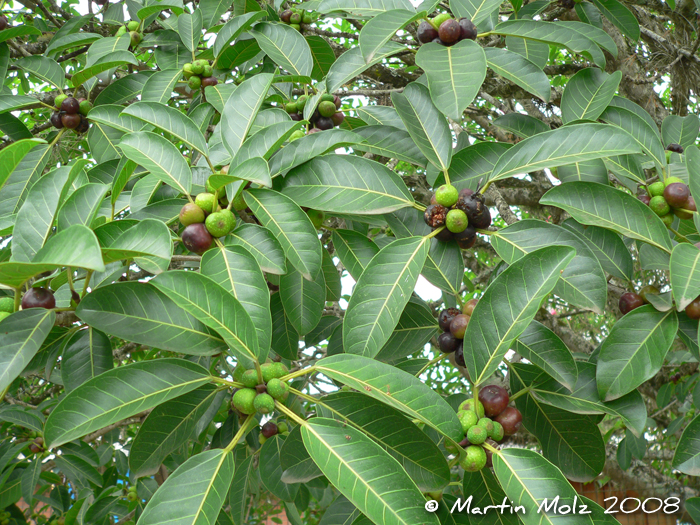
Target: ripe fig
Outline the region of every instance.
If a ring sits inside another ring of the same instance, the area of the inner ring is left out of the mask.
[[[435,237],[438,241],[443,242],[449,242],[453,240],[454,240],[454,234],[447,229],[446,228],[441,230],[440,231]]]
[[[280,15],[280,20],[286,24],[289,24],[290,22],[291,17],[294,13],[292,11],[287,9],[283,11]]]
[[[439,349],[444,353],[451,353],[457,350],[461,342],[456,338],[449,332],[444,332],[439,335],[437,340]]]
[[[299,121],[303,120],[303,118],[302,114],[296,113],[291,113],[290,116],[291,120],[295,121]]]
[[[7,28],[8,26],[8,20],[6,16],[5,15],[1,15],[3,16],[0,16],[0,30],[3,30]]]
[[[321,116],[316,121],[316,127],[321,130],[329,130],[333,128],[334,126],[333,122],[330,118]]]
[[[490,212],[488,208],[484,207],[480,213],[469,219],[470,224],[476,229],[486,229],[490,226],[492,221]]]
[[[509,400],[508,392],[503,388],[497,385],[489,385],[482,388],[479,392],[479,399],[484,407],[484,412],[487,417],[492,418],[497,416],[508,406]]]
[[[89,129],[89,121],[86,117],[81,114],[80,117],[80,121],[79,125],[73,130],[77,133],[84,133],[88,131]]]
[[[61,115],[59,112],[55,112],[51,115],[50,120],[51,123],[55,128],[60,129],[64,128],[62,121]]]
[[[476,230],[472,225],[468,225],[466,229],[461,232],[453,234],[455,240],[460,248],[466,250],[472,248],[475,244],[477,239]]]
[[[497,416],[495,420],[502,425],[505,437],[515,434],[520,428],[522,421],[522,414],[515,407],[508,407]]]
[[[461,27],[459,23],[455,20],[450,18],[451,19],[446,20],[440,24],[438,31],[439,38],[444,42],[448,44],[456,42],[460,39],[461,35]]]
[[[217,78],[212,76],[209,76],[207,77],[202,78],[201,82],[201,86],[204,87],[215,86],[219,83]]]
[[[307,135],[309,135],[317,133],[324,131],[316,127],[315,127],[311,129],[307,132]]]
[[[685,311],[687,316],[691,319],[695,320],[700,319],[700,296],[699,296],[686,306]]]
[[[460,344],[460,345],[454,353],[454,358],[455,362],[458,366],[465,367],[465,362],[463,352],[463,345]]]
[[[81,123],[81,119],[79,114],[66,114],[62,114],[61,121],[64,127],[70,129],[74,129],[78,127]]]
[[[465,39],[476,40],[478,32],[476,27],[470,19],[464,18],[460,18],[459,23],[461,31],[460,39]]]
[[[439,227],[445,225],[446,217],[448,213],[448,209],[443,206],[439,204],[435,204],[427,207],[424,216],[424,220],[428,226],[434,229]]]
[[[270,438],[278,433],[278,428],[276,424],[271,421],[267,421],[261,428],[261,434],[266,438]]]
[[[663,196],[666,202],[673,208],[684,208],[687,201],[690,196],[690,192],[688,186],[683,183],[673,183],[667,185],[664,190]]]
[[[76,98],[72,97],[67,97],[62,101],[60,109],[64,112],[68,114],[78,114],[80,107],[80,103]]]
[[[644,305],[644,301],[641,296],[633,292],[629,292],[622,294],[619,300],[619,308],[622,314],[625,315],[631,311],[639,307]]]
[[[343,123],[345,116],[343,112],[339,111],[335,113],[330,117],[332,121],[335,126],[339,126]]]
[[[339,96],[335,95],[334,94],[334,99],[333,101],[335,105],[338,110],[341,108],[342,104],[342,100]]]
[[[674,143],[672,143],[667,145],[666,150],[677,153],[682,154],[684,150],[684,149],[681,145]]]
[[[446,332],[450,331],[450,326],[455,317],[461,313],[459,309],[455,308],[448,308],[441,311],[438,315],[438,321],[440,329]]]
[[[452,321],[450,325],[450,332],[455,338],[459,339],[463,339],[466,330],[470,319],[470,317],[466,315],[462,314],[458,314]]]
[[[188,250],[199,255],[201,255],[212,246],[213,239],[206,227],[203,223],[194,223],[186,227],[182,233],[181,237],[183,243]]]
[[[638,198],[641,202],[648,206],[650,202],[651,198],[647,195],[639,195]]]
[[[35,288],[30,288],[23,296],[21,302],[22,309],[35,308],[39,308],[52,309],[56,307],[56,303],[53,292],[52,292],[46,288],[40,287]]]

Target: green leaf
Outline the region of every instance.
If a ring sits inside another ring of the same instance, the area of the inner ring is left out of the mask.
[[[529,392],[525,395],[518,397],[515,402],[517,409],[523,414],[523,426],[540,441],[544,457],[559,467],[568,480],[581,482],[588,482],[597,477],[605,465],[605,445],[599,428],[588,416],[571,413],[542,403]],[[518,391],[526,386],[515,370],[511,377],[512,391]]]
[[[432,100],[435,105],[443,114],[456,121],[461,121],[463,113],[467,106],[474,100],[486,76],[486,57],[481,46],[470,40],[465,39],[450,47],[431,42],[420,46],[415,58],[416,64],[425,71]]]
[[[10,287],[19,288],[33,276],[43,272],[63,267],[84,268],[90,270],[101,272],[105,270],[99,245],[94,233],[88,227],[81,225],[74,225],[50,238],[42,249],[35,255],[32,263],[17,262],[11,261],[0,263],[0,283]]]
[[[165,104],[171,99],[174,88],[177,83],[182,77],[182,72],[179,68],[155,72],[150,76],[143,86],[142,91],[141,102],[154,102],[160,104]]]
[[[337,256],[352,278],[357,281],[371,260],[379,251],[379,247],[371,240],[366,236],[353,230],[337,229],[332,232],[333,243]]]
[[[639,145],[645,153],[651,157],[660,167],[666,165],[664,149],[661,143],[658,129],[654,123],[650,123],[630,109],[628,105],[620,107],[613,105],[615,101],[626,100],[619,97],[615,97],[611,105],[606,108],[600,116],[600,119],[627,132]]]
[[[388,340],[397,324],[400,316],[412,293],[428,253],[429,243],[424,237],[410,237],[395,241],[381,250],[370,262],[358,281],[354,292],[349,302],[343,325],[343,340],[345,352],[355,354],[374,357]]]
[[[399,322],[388,341],[377,354],[376,359],[385,362],[394,362],[415,352],[419,352],[438,331],[438,327],[431,311],[423,304],[417,302],[409,301],[401,315]]]
[[[513,112],[501,116],[492,121],[495,125],[507,130],[521,138],[526,138],[550,130],[549,126],[537,118],[527,115]]]
[[[322,254],[317,232],[307,214],[300,209],[291,199],[273,190],[259,189],[249,189],[244,192],[244,198],[258,220],[270,231],[280,244],[288,260],[307,280],[311,280],[321,268]]]
[[[0,321],[0,330],[3,334],[3,343],[0,349],[0,391],[4,392],[26,367],[38,351],[54,325],[56,314],[51,310],[32,308],[14,313]]]
[[[13,260],[19,262],[30,262],[45,243],[52,231],[53,223],[60,204],[65,194],[70,175],[70,169],[65,167],[56,169],[40,178],[31,188],[28,193],[27,198],[17,214],[11,247]]]
[[[407,162],[422,167],[426,167],[428,161],[415,144],[406,130],[384,125],[366,125],[352,131],[366,141],[352,146],[355,151],[362,151]]]
[[[473,496],[473,508],[483,508],[489,505],[500,505],[506,496],[494,475],[493,471],[489,468],[485,468],[473,473],[465,471],[463,479],[463,494]],[[484,515],[473,514],[469,516],[470,522],[476,525],[519,525],[519,521],[516,514],[512,514],[508,512],[491,512]]]
[[[230,234],[224,238],[223,242],[225,246],[241,246],[250,252],[256,260],[262,271],[276,275],[280,275],[286,273],[286,262],[284,252],[281,246],[271,232],[264,228],[258,225],[244,223],[239,226]]]
[[[404,182],[398,175],[381,164],[361,157],[332,154],[315,158],[290,171],[285,178],[283,193],[299,205],[329,212],[374,215],[391,212],[397,209],[413,205],[414,201]]]
[[[309,455],[303,443],[301,432],[301,426],[296,426],[285,439],[280,449],[279,457],[282,474],[280,479],[285,483],[291,484],[298,483],[306,483],[323,475],[319,468],[313,461]]]
[[[351,392],[339,392],[323,398],[323,404],[319,409],[324,417],[327,412],[335,419],[344,420],[378,443],[401,464],[409,476],[422,492],[440,490],[450,482],[449,469],[444,455],[433,441],[407,418],[398,411],[374,399],[369,399],[363,394]]]
[[[97,60],[95,63],[75,73],[71,79],[73,87],[77,89],[88,80],[105,71],[127,64],[138,65],[139,63],[135,56],[131,52],[123,50],[118,50]]]
[[[294,75],[309,76],[313,69],[313,60],[309,46],[300,32],[286,24],[281,23],[261,22],[256,24],[250,33],[257,41],[263,51],[279,66]]]
[[[86,32],[84,33],[77,33],[65,35],[56,35],[51,40],[44,54],[47,56],[56,55],[68,49],[88,45],[104,37],[99,34]],[[32,33],[23,33],[26,34],[38,34],[39,32],[34,28],[27,27],[26,29],[33,29]],[[1,32],[0,33],[0,41],[5,41],[4,34],[6,30]],[[14,35],[9,38],[13,38],[20,35]]]
[[[159,135],[149,132],[136,132],[124,136],[120,142],[119,147],[127,157],[148,170],[153,175],[185,195],[190,195],[192,180],[192,173],[183,156],[173,144]]]
[[[255,157],[260,157],[268,161],[274,153],[280,150],[280,146],[289,139],[292,133],[300,129],[305,130],[305,123],[288,120],[270,125],[264,128],[245,141],[235,156],[229,170],[230,174],[232,169]],[[265,171],[270,171],[267,167]]]
[[[266,15],[266,11],[254,11],[233,17],[218,31],[216,39],[213,46],[214,57],[218,58],[227,47],[244,32],[248,30],[252,25],[261,19]]]
[[[282,437],[278,435],[267,440],[260,450],[259,469],[260,479],[265,487],[275,496],[283,501],[294,501],[299,491],[300,485],[296,483],[294,484],[289,484],[282,481],[282,470],[280,458],[283,441]]]
[[[483,185],[483,181],[487,180],[498,160],[512,145],[493,142],[479,142],[460,150],[454,154],[448,171],[451,183],[459,190],[467,188],[474,190]],[[441,173],[433,185],[444,183],[444,177]]]
[[[183,13],[183,2],[176,0],[163,0],[138,9],[137,14],[138,20],[144,20],[149,17],[162,11],[169,10],[178,15]]]
[[[17,110],[27,106],[39,105],[39,102],[37,98],[29,96],[12,96],[6,95],[4,96],[0,96],[0,112],[4,112]]]
[[[223,142],[231,157],[235,156],[249,133],[256,116],[272,84],[274,74],[262,73],[252,77],[241,83],[225,103],[220,125]]]
[[[695,115],[691,114],[684,117],[676,115],[668,115],[663,121],[661,128],[661,133],[663,144],[667,145],[673,143],[679,144],[685,148],[694,144],[700,130],[700,119]]]
[[[537,312],[544,297],[552,291],[561,273],[571,261],[576,253],[573,248],[562,246],[554,246],[534,251],[517,260],[501,273],[496,278],[487,289],[474,310],[464,338],[464,354],[466,367],[474,384],[480,385],[497,369],[512,343],[528,326]],[[499,302],[498,297],[508,297],[508,302]]]
[[[558,166],[605,157],[640,152],[639,146],[629,134],[617,128],[602,124],[584,123],[566,126],[528,138],[518,143],[503,154],[494,168],[490,180],[504,179],[518,174],[527,173],[548,167]]]
[[[248,494],[247,487],[253,471],[252,469],[255,456],[250,456],[237,466],[229,492],[229,496],[230,512],[233,517],[233,521],[235,525],[244,525],[246,513],[248,508]]]
[[[116,337],[161,349],[192,355],[211,355],[225,351],[226,345],[219,335],[207,327],[161,292],[150,283],[132,282],[121,282],[99,287],[83,298],[76,311],[77,316],[91,326]]]
[[[13,143],[0,150],[0,191],[8,182],[13,172],[27,154],[36,146],[40,144],[45,144],[45,141],[41,139],[25,139]]]
[[[59,88],[63,88],[65,84],[65,70],[55,60],[45,57],[36,55],[22,58],[14,62],[16,66],[34,76]]]
[[[290,269],[286,274],[281,276],[279,286],[280,297],[287,317],[299,335],[305,335],[317,326],[322,316],[325,304],[325,282],[323,273],[320,269],[311,281],[306,279],[296,269]]]
[[[223,449],[210,449],[191,457],[170,474],[148,503],[139,519],[139,525],[155,525],[166,522],[172,525],[190,525],[214,523],[222,507],[233,478],[235,466],[233,453]]]
[[[555,285],[553,292],[569,303],[585,309],[589,309],[599,314],[603,313],[607,299],[607,282],[601,267],[593,253],[579,236],[559,226],[535,219],[525,219],[499,231],[490,237],[492,245],[497,252],[507,263],[511,264],[526,254],[546,246],[570,246],[576,250],[575,256],[560,276],[560,281]]]
[[[391,99],[400,117],[417,146],[429,161],[443,172],[449,167],[452,156],[452,138],[450,129],[446,120],[431,100],[428,88],[415,82],[408,85],[402,93],[392,93]]]
[[[546,102],[550,101],[551,90],[550,81],[542,70],[534,63],[527,58],[515,52],[499,48],[484,48],[487,63],[488,67],[506,79],[511,81]]]
[[[684,430],[676,448],[672,462],[673,468],[691,476],[696,476],[700,474],[700,447],[698,446],[700,430],[700,416],[696,416],[688,425]]]
[[[270,310],[270,295],[265,278],[255,258],[249,251],[242,247],[229,245],[208,250],[202,257],[200,265],[202,274],[209,277],[233,295],[240,303],[249,315],[256,331],[261,354],[265,354],[270,347],[272,326]]]
[[[667,353],[672,344],[678,329],[678,319],[674,311],[660,312],[649,304],[632,311],[614,324],[608,336],[602,343],[598,357],[596,378],[600,398],[605,401],[614,400],[630,392],[649,379],[655,376],[662,366]]]
[[[192,14],[186,13],[181,14],[177,18],[178,33],[183,43],[188,50],[193,53],[196,51],[200,40],[203,22],[202,17],[202,11],[199,9],[195,9]]]
[[[142,72],[130,74],[114,81],[103,89],[99,94],[95,100],[95,105],[110,104],[120,104],[132,99],[143,91],[142,89],[148,79],[156,73],[155,71],[142,71]]]
[[[569,218],[560,225],[577,234],[588,246],[594,254],[600,263],[604,271],[621,279],[628,280],[632,279],[633,263],[632,258],[628,249],[619,235],[609,230],[595,226],[584,226],[575,221],[573,218]]]
[[[329,152],[341,147],[352,146],[362,141],[362,137],[355,133],[340,129],[333,129],[320,133],[311,134],[296,140],[286,146],[271,157],[270,162],[270,172],[273,177],[278,174],[287,172],[287,171],[327,152]]]
[[[268,187],[272,186],[268,163],[262,157],[253,157],[248,159],[234,168],[229,168],[229,175],[218,175],[220,174],[211,175],[208,180],[213,187],[218,189],[240,180],[249,181],[255,184]]]
[[[394,127],[404,131],[407,131],[395,108],[388,106],[363,106],[356,109],[360,118],[369,125],[381,125]]]
[[[640,27],[636,17],[630,9],[620,2],[616,0],[591,0],[594,5],[604,14],[606,18],[626,36],[636,42],[640,39]]]
[[[573,390],[577,377],[577,366],[572,354],[563,342],[553,331],[536,321],[532,321],[530,325],[523,331],[515,342],[514,350],[523,357],[540,368],[570,390]]]
[[[585,68],[574,75],[568,82],[561,101],[563,122],[565,123],[577,120],[597,120],[611,101],[614,96],[622,77],[622,71],[616,71],[611,76],[597,68]]]
[[[331,378],[349,386],[364,395],[372,397],[420,421],[456,442],[462,441],[464,434],[455,412],[440,395],[414,376],[395,367],[369,358],[348,354],[340,354],[322,359],[315,364],[316,369]]]
[[[693,245],[686,243],[680,243],[675,246],[671,252],[670,265],[670,271],[671,289],[676,305],[676,310],[681,311],[697,297],[700,295],[700,267],[697,266],[700,261],[700,250]]]
[[[473,22],[477,26],[488,19],[501,3],[499,0],[453,0],[450,6],[456,18],[467,18]]]
[[[337,421],[316,417],[302,427],[302,436],[308,452],[324,473],[331,483],[361,511],[376,523],[387,525],[399,525],[439,523],[436,517],[425,510],[425,499],[409,476],[399,463],[380,447],[361,432],[351,427],[344,427]]]
[[[409,10],[399,9],[394,9],[378,14],[370,19],[362,28],[359,35],[359,47],[364,58],[367,63],[371,62],[376,52],[380,50],[387,42],[389,42],[396,32],[410,23],[418,20],[426,16],[426,12],[416,13],[414,9]]]
[[[123,112],[123,114],[131,115],[164,131],[172,135],[177,139],[182,141],[192,148],[198,151],[204,155],[208,155],[208,148],[206,142],[202,133],[196,125],[190,118],[180,111],[165,105],[152,102],[138,102],[127,107]]]
[[[270,304],[273,328],[272,333],[272,349],[277,354],[286,359],[293,361],[298,358],[299,346],[299,335],[296,331],[287,317],[284,311],[279,293],[274,293],[270,299]]]
[[[99,429],[184,394],[209,382],[211,378],[206,369],[194,363],[181,359],[163,358],[155,360],[137,362],[110,370],[88,381],[64,397],[48,416],[46,423],[44,435],[48,448],[54,448]]]
[[[148,416],[141,426],[131,445],[129,453],[129,468],[135,478],[153,475],[158,469],[167,456],[176,450],[190,439],[196,432],[198,424],[207,414],[218,409],[225,396],[225,392],[208,383],[194,390],[157,406]]]
[[[580,515],[557,515],[553,509],[545,510],[538,510],[545,500],[551,503],[555,497],[559,497],[558,506],[566,505],[578,509],[574,504],[577,493],[558,469],[537,452],[525,449],[510,448],[493,455],[494,472],[512,506],[521,505],[525,507],[525,511],[517,515],[525,525],[543,525],[589,523],[590,518]]]
[[[105,334],[88,326],[87,330],[77,331],[66,343],[62,353],[62,379],[67,393],[73,391],[87,381],[113,368],[113,362],[111,342]]]
[[[656,215],[644,204],[633,196],[609,186],[586,182],[573,182],[554,187],[540,199],[540,204],[556,206],[570,213],[579,223],[611,229],[628,237],[646,242],[668,253],[671,253],[671,243],[666,227]]]
[[[313,62],[313,69],[310,75],[313,80],[321,81],[326,76],[336,59],[335,54],[331,46],[321,36],[315,35],[307,35],[305,37],[311,51]]]
[[[81,224],[89,227],[96,215],[104,198],[110,187],[103,184],[89,183],[80,187],[70,195],[57,214],[57,231],[64,230],[73,225],[77,224]]]
[[[322,0],[318,6],[317,11],[324,13],[330,13],[338,11],[343,11],[353,15],[370,18],[380,14],[383,12],[397,9],[414,10],[413,6],[409,0]]]
[[[142,268],[152,273],[157,274],[167,270],[172,256],[173,247],[169,229],[162,221],[153,219],[145,219],[122,233],[116,238],[110,240],[102,250],[103,256],[106,263],[127,259],[131,259]]]
[[[380,63],[385,59],[405,49],[405,47],[395,42],[390,41],[377,51],[371,61],[366,62],[359,47],[352,48],[338,57],[330,68],[326,77],[326,89],[328,93],[333,93],[374,65]]]
[[[129,115],[122,115],[121,113],[124,108],[122,106],[110,104],[103,105],[94,107],[89,113],[89,120],[93,123],[92,130],[95,124],[103,124],[121,132],[129,133],[135,131],[139,131],[143,129],[148,129],[152,128],[141,121]],[[122,133],[118,133],[117,137],[121,137]]]
[[[252,368],[256,360],[263,362],[266,355],[265,351],[260,352],[255,328],[250,317],[238,300],[225,289],[210,278],[198,273],[178,270],[162,273],[150,282],[179,306],[185,309],[206,326],[216,331],[247,368]]]

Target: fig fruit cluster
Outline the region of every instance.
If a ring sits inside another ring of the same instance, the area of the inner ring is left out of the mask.
[[[454,19],[448,13],[442,13],[429,20],[421,22],[417,30],[417,35],[419,42],[424,43],[435,42],[445,46],[451,46],[464,39],[472,40],[476,40],[478,32],[476,27],[469,18]]]
[[[289,428],[286,422],[282,421],[276,423],[272,421],[269,421],[261,426],[259,438],[258,438],[260,445],[264,444],[266,440],[276,435],[283,435],[285,436],[289,434]]]
[[[457,308],[448,308],[441,311],[438,315],[438,323],[440,328],[443,332],[437,337],[438,348],[444,353],[454,353],[455,362],[460,366],[465,367],[463,351],[463,340],[470,318],[479,299],[473,299],[464,304],[461,310]]]
[[[319,19],[319,14],[313,11],[305,11],[298,8],[292,7],[282,11],[279,16],[282,22],[301,32],[302,30],[301,24],[311,24]]]
[[[457,414],[465,436],[459,445],[465,449],[465,454],[460,461],[460,467],[469,472],[476,472],[487,466],[491,467],[491,458],[492,452],[482,445],[487,444],[492,448],[498,448],[499,444],[506,437],[517,433],[522,423],[522,415],[516,408],[508,406],[509,400],[508,392],[502,387],[495,385],[489,385],[480,389],[477,402],[472,398],[466,400],[460,404]]]
[[[140,27],[140,22],[131,20],[124,25],[120,26],[115,34],[116,37],[119,37],[129,32],[131,48],[135,48],[139,45],[143,38],[143,34],[139,31]]]
[[[52,291],[43,287],[36,287],[28,290],[23,296],[21,302],[22,309],[37,308],[52,309],[56,307],[56,301]]]
[[[183,206],[179,214],[180,223],[185,227],[181,235],[182,242],[189,251],[200,255],[210,248],[215,238],[223,237],[232,231],[236,225],[236,217],[230,209],[222,207],[215,193],[206,191],[199,194],[195,197],[194,203],[188,203]]]
[[[664,181],[657,181],[647,186],[648,195],[641,195],[638,197],[640,201],[649,206],[654,213],[659,216],[666,226],[670,228],[676,216],[683,220],[691,220],[693,217],[693,212],[697,211],[696,203],[690,192],[689,187],[679,177],[669,177]]]
[[[288,373],[287,367],[283,363],[273,362],[261,364],[262,378],[261,384],[257,369],[246,369],[239,364],[234,371],[233,376],[234,381],[241,383],[245,386],[236,391],[232,400],[233,407],[241,413],[247,415],[258,413],[265,415],[274,412],[274,400],[284,401],[289,393],[289,385],[280,379]]]
[[[54,98],[54,106],[57,110],[51,115],[50,120],[51,124],[57,129],[61,129],[65,128],[74,130],[78,134],[88,131],[90,124],[87,116],[89,112],[93,107],[92,103],[84,99],[80,99],[64,94],[60,94]]]
[[[445,242],[456,241],[460,248],[467,249],[473,247],[476,241],[476,229],[487,229],[491,224],[491,217],[489,209],[485,204],[483,195],[470,189],[463,189],[459,191],[452,185],[446,184],[437,189],[424,213],[424,220],[433,230],[444,227],[435,237],[439,240]]]
[[[213,76],[214,72],[213,66],[209,62],[208,60],[200,59],[193,62],[184,64],[182,69],[184,77],[188,82],[189,88],[193,90],[202,89],[206,88],[208,86],[216,86],[218,82],[217,78]]]
[[[311,126],[309,134],[331,129],[336,126],[340,126],[344,120],[344,116],[343,112],[339,110],[342,105],[342,100],[337,96],[330,94],[323,94],[316,109],[309,119]],[[297,121],[303,120],[303,112],[308,100],[308,95],[302,95],[295,100],[286,104],[284,108],[292,120]]]

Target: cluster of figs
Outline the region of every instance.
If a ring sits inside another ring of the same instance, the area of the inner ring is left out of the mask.
[[[451,46],[462,40],[476,40],[478,32],[476,27],[470,19],[466,18],[454,19],[447,13],[441,13],[431,19],[421,22],[417,30],[417,34],[418,40],[422,43],[427,43],[434,42],[444,46]]]
[[[439,187],[431,198],[431,202],[424,214],[425,223],[434,230],[442,228],[436,235],[437,239],[444,242],[456,241],[460,248],[465,249],[472,248],[476,241],[476,234],[478,229],[487,229],[491,224],[491,216],[482,194],[467,188],[460,190],[450,184],[446,184]]]

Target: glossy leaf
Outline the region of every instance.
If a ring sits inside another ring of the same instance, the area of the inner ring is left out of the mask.
[[[15,63],[16,66],[32,75],[57,87],[62,88],[65,84],[65,71],[55,60],[41,56],[30,56],[19,59]]]
[[[331,93],[337,91],[340,87],[349,82],[372,66],[397,53],[405,48],[399,44],[394,42],[388,42],[376,52],[372,60],[366,63],[359,46],[345,52],[339,57],[336,60],[330,68],[326,77],[326,86],[327,92]]]
[[[311,134],[296,140],[286,146],[271,157],[270,162],[270,172],[273,177],[280,173],[284,173],[293,168],[316,157],[341,147],[352,146],[362,141],[362,137],[352,132],[339,129],[334,129],[319,133]]]
[[[332,484],[362,512],[375,522],[387,525],[408,525],[413,523],[438,524],[437,518],[426,511],[423,496],[400,464],[361,432],[351,427],[344,427],[338,422],[322,418],[314,418],[302,428],[303,441],[309,453]]]
[[[81,224],[89,227],[94,219],[99,209],[102,200],[110,188],[106,185],[89,183],[79,188],[70,195],[57,214],[57,231],[64,230],[73,225],[77,224]]]
[[[676,304],[676,308],[679,312],[683,309],[700,295],[700,251],[693,245],[686,243],[680,243],[675,246],[671,252],[670,265],[671,290]]]
[[[166,350],[193,355],[212,355],[223,351],[227,348],[222,338],[149,283],[131,282],[110,284],[100,287],[89,294],[82,300],[76,311],[77,316],[91,326],[113,336]]]
[[[113,368],[112,346],[108,337],[103,333],[90,327],[77,332],[67,341],[62,353],[62,379],[67,392],[72,391],[87,381]]]
[[[506,49],[494,48],[484,48],[485,55],[488,67],[506,79],[511,81],[546,102],[550,99],[551,89],[549,80],[542,70],[535,64],[522,55]]]
[[[427,165],[428,161],[415,144],[408,133],[403,129],[382,125],[368,125],[355,129],[353,132],[366,140],[361,143],[352,145],[354,150],[367,152],[385,157],[393,158],[423,167]],[[402,122],[400,127],[404,128]]]
[[[540,200],[541,204],[556,206],[563,209],[572,215],[575,220],[582,224],[597,226],[613,230],[628,237],[646,242],[666,252],[671,253],[671,244],[666,228],[659,218],[645,205],[634,197],[622,191],[600,184],[584,182],[573,182],[551,188]]]
[[[210,377],[206,369],[198,365],[182,359],[165,358],[157,360],[137,362],[110,370],[88,381],[64,397],[47,418],[44,435],[48,448],[54,448],[96,430],[191,391],[210,381]]]
[[[623,74],[619,71],[609,75],[597,68],[586,68],[573,75],[567,84],[562,99],[562,117],[565,123],[577,120],[597,120],[611,101],[618,87]]]
[[[300,32],[286,24],[280,23],[261,22],[256,24],[250,33],[254,36],[263,51],[278,65],[293,75],[309,76],[313,69],[313,61],[309,45]]]
[[[342,354],[324,358],[317,362],[316,369],[329,377],[347,385],[363,394],[374,398],[426,424],[456,442],[460,442],[464,435],[455,412],[440,395],[435,392],[414,376],[395,367],[361,356],[346,354]]]
[[[663,140],[663,144],[667,145],[673,143],[679,144],[685,148],[694,144],[700,130],[700,119],[695,115],[691,114],[684,117],[676,115],[668,115],[664,120],[661,127],[661,135]]]
[[[684,430],[676,449],[674,455],[672,463],[673,468],[691,476],[697,476],[700,472],[700,448],[699,444],[700,424],[700,417],[695,417]]]
[[[250,252],[256,260],[262,271],[278,275],[286,273],[286,264],[284,252],[279,243],[269,230],[254,224],[241,224],[232,233],[225,237],[223,241],[225,246],[241,246]]]
[[[573,390],[577,377],[577,368],[573,356],[562,340],[551,330],[537,321],[532,321],[530,325],[523,331],[515,342],[514,350],[523,357],[546,372],[567,388]]]
[[[376,15],[365,24],[360,33],[359,40],[359,46],[362,54],[366,62],[371,62],[376,52],[384,46],[393,37],[396,32],[404,27],[408,24],[423,17],[425,13],[416,13],[415,10],[393,9]]]
[[[299,335],[305,335],[318,325],[324,310],[326,292],[323,272],[319,270],[312,280],[305,279],[300,272],[295,269],[289,269],[287,273],[280,277],[279,291],[286,317]]]
[[[498,367],[513,341],[525,330],[534,317],[544,297],[553,290],[561,273],[573,259],[575,252],[571,247],[553,246],[531,252],[513,263],[499,275],[487,289],[474,310],[464,338],[464,354],[466,367],[474,383],[478,385],[490,377]]]
[[[337,229],[333,231],[332,236],[336,254],[345,268],[355,281],[359,279],[362,273],[372,259],[379,251],[379,247],[371,240],[366,236],[352,230]]]

